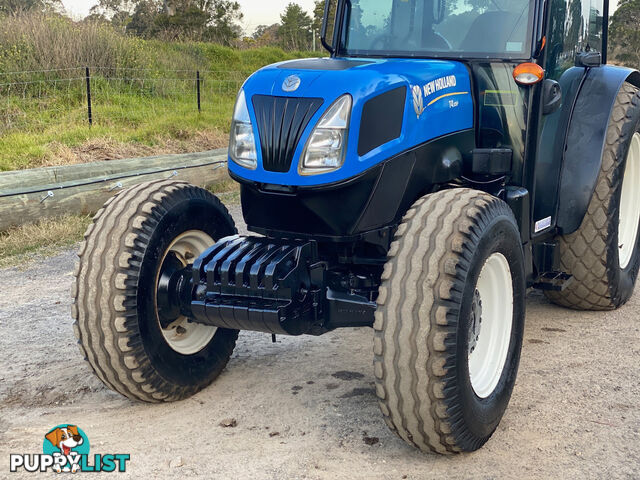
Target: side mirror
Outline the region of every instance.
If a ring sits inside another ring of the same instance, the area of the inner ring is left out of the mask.
[[[562,90],[559,83],[550,79],[545,79],[542,85],[542,103],[543,115],[549,115],[556,112],[562,106]]]
[[[575,63],[576,67],[589,68],[602,66],[602,53],[594,51],[590,51],[588,52],[581,52],[576,55],[576,61]]]

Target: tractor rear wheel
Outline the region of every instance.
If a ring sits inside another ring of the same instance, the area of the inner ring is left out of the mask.
[[[374,328],[374,370],[376,378],[376,391],[385,420],[389,427],[408,443],[424,451],[434,451],[442,454],[477,450],[491,437],[506,410],[517,375],[523,336],[525,308],[525,279],[522,243],[513,213],[506,203],[485,193],[467,189],[453,189],[428,195],[417,202],[409,211],[397,231],[382,278]]]
[[[562,292],[545,292],[546,296],[553,302],[561,306],[581,310],[612,310],[620,307],[628,301],[633,293],[640,266],[640,237],[639,233],[640,219],[640,93],[636,87],[625,82],[619,93],[609,123],[601,169],[593,196],[582,224],[576,232],[558,238],[556,269],[573,275],[574,279]]]
[[[222,329],[192,322],[174,305],[165,300],[164,290],[170,290],[184,270],[218,239],[236,234],[235,225],[227,210],[217,198],[207,191],[182,182],[170,181],[157,181],[139,185],[121,193],[109,201],[97,215],[86,234],[80,251],[73,289],[73,304],[74,330],[82,353],[98,377],[110,388],[132,399],[151,402],[180,400],[192,395],[210,384],[224,369],[234,349],[238,331]]]

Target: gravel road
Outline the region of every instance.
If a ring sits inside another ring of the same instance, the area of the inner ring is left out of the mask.
[[[478,453],[448,457],[423,454],[407,446],[387,429],[380,415],[373,388],[372,330],[342,330],[321,337],[279,338],[275,345],[267,334],[243,333],[226,371],[211,387],[192,398],[176,404],[148,405],[134,403],[106,389],[91,372],[77,350],[71,327],[69,296],[75,253],[69,250],[51,258],[37,259],[25,268],[0,270],[0,478],[34,478],[33,474],[9,474],[9,453],[41,453],[44,433],[60,423],[78,424],[90,438],[92,453],[131,453],[127,473],[117,478],[146,478],[195,477],[229,479],[343,479],[366,478],[396,479],[455,478],[640,478],[640,293],[636,293],[628,305],[617,312],[583,313],[553,307],[538,292],[529,295],[524,348],[520,372],[509,409],[494,437]],[[220,422],[233,419],[237,426],[223,427]],[[232,208],[237,219],[239,207]]]

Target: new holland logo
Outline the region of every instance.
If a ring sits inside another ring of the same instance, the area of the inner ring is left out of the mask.
[[[458,82],[456,76],[449,76],[438,78],[422,86],[418,85],[411,87],[413,96],[413,102],[415,113],[419,120],[425,110],[443,99],[451,97],[468,95],[468,92],[456,92],[444,93],[440,95],[436,95],[437,93],[455,88]],[[456,100],[449,100],[449,108],[456,108],[461,104]]]
[[[295,75],[291,75],[285,79],[282,86],[282,90],[286,92],[293,92],[297,90],[300,86],[301,82],[301,79],[297,76]]]
[[[412,89],[413,97],[413,101],[414,109],[418,120],[425,110],[423,98],[423,89],[419,86],[414,86]]]

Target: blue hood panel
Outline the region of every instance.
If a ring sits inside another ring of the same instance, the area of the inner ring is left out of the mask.
[[[293,186],[309,186],[335,183],[355,176],[400,153],[439,137],[473,127],[474,111],[469,72],[462,63],[451,61],[395,59],[353,62],[355,67],[344,69],[345,60],[335,59],[318,62],[318,69],[295,68],[295,62],[276,64],[263,68],[251,76],[246,82],[244,88],[254,128],[256,142],[260,142],[252,99],[253,95],[269,95],[283,97],[305,97],[320,98],[325,101],[308,124],[296,149],[293,162],[289,171],[284,173],[269,172],[263,169],[261,148],[258,144],[258,168],[250,171],[229,160],[229,170],[237,176],[257,182]],[[339,97],[348,93],[353,97],[353,108],[347,147],[347,156],[343,167],[337,171],[313,176],[299,176],[298,164],[309,135],[329,106]],[[407,88],[405,111],[401,136],[367,153],[361,158],[358,154],[358,145],[363,107],[371,98],[402,86]],[[282,85],[291,74],[300,78],[300,85],[294,92],[285,92]],[[341,69],[320,69],[330,61],[342,62]]]

